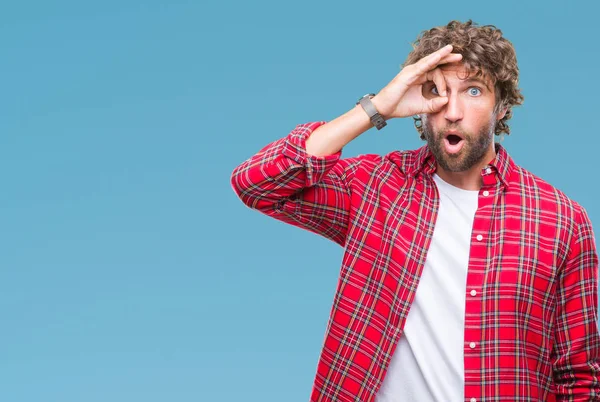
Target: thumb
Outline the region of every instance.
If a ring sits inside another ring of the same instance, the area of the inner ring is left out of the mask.
[[[426,106],[427,110],[426,113],[434,113],[440,111],[447,103],[449,98],[440,96],[432,99],[428,100]]]

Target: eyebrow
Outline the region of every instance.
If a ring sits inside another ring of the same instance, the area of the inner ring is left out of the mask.
[[[465,79],[464,82],[469,83],[479,83],[485,86],[488,91],[492,91],[491,90],[487,83],[484,81],[478,78],[467,78],[469,79]]]
[[[477,83],[481,84],[481,85],[485,86],[486,89],[491,92],[492,90],[485,81],[479,78],[474,77],[470,77],[472,78],[469,78],[462,80],[461,81],[468,84]],[[435,85],[432,80],[427,82],[431,84],[429,85]]]

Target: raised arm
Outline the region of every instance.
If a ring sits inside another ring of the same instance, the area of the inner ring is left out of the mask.
[[[321,123],[310,123],[297,126],[288,136],[269,145],[236,168],[232,175],[232,186],[239,198],[249,207],[280,220],[322,235],[342,245],[344,244],[349,217],[351,186],[355,172],[361,161],[360,158],[340,159],[341,152],[325,156],[312,156],[305,151],[305,141]]]
[[[375,160],[377,156],[367,155],[356,158],[340,159],[342,148],[371,127],[371,122],[361,106],[355,106],[345,114],[327,123],[323,122],[298,125],[288,136],[270,144],[233,170],[231,181],[234,191],[246,205],[278,219],[322,235],[344,246],[350,214],[350,199],[352,195],[352,181],[365,160]],[[437,67],[442,64],[456,62],[463,57],[459,54],[451,53],[453,47],[447,46],[406,67],[384,88],[372,100],[374,107],[387,119],[437,111],[447,103],[446,86],[443,75]],[[434,82],[441,96],[436,97],[424,96],[421,85],[428,81]]]

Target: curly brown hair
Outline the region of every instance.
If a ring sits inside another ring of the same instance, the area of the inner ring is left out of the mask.
[[[512,116],[512,107],[522,105],[524,98],[518,86],[518,79],[519,71],[517,63],[515,50],[511,42],[502,36],[502,31],[492,25],[480,26],[471,20],[466,22],[452,21],[445,26],[437,27],[422,32],[412,45],[413,49],[402,66],[413,64],[425,56],[449,44],[453,44],[453,53],[463,54],[462,62],[468,73],[467,78],[472,75],[489,79],[495,88],[496,103],[494,112],[507,108],[505,116],[496,124],[495,131],[496,136],[502,133],[510,134],[510,129],[507,122]],[[415,117],[415,126],[422,139],[424,139],[423,131],[420,117]]]

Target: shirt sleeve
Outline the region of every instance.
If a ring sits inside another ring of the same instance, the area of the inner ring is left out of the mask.
[[[233,170],[231,180],[232,186],[235,192],[245,205],[284,222],[300,227],[328,238],[343,246],[345,242],[349,220],[350,212],[351,183],[357,168],[360,163],[360,158],[341,159],[341,151],[331,155],[319,157],[306,154],[306,140],[314,130],[325,122],[316,122],[299,125],[285,137],[268,145]]]
[[[598,323],[598,256],[591,224],[586,211],[580,207],[566,263],[560,275],[557,291],[557,309],[555,321],[555,341],[552,355],[557,401],[600,401],[600,337]]]

